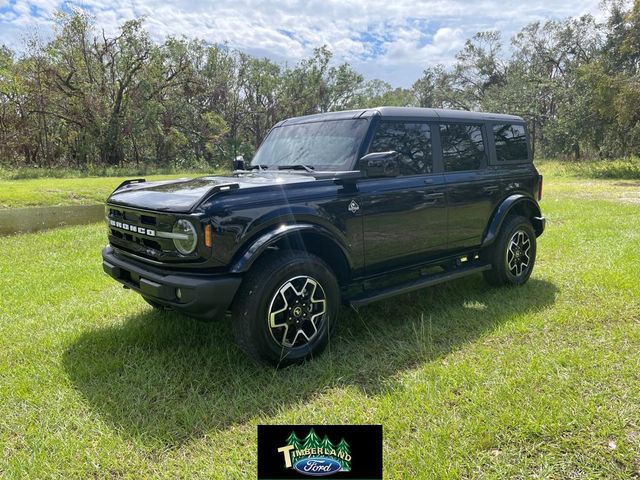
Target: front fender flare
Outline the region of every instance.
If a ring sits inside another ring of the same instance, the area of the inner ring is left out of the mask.
[[[262,234],[251,242],[249,246],[245,248],[233,263],[230,272],[233,273],[242,273],[247,271],[260,256],[263,252],[280,240],[288,236],[303,233],[310,232],[324,237],[335,246],[339,247],[350,267],[351,267],[351,260],[346,247],[336,240],[335,236],[329,231],[323,227],[315,224],[301,223],[303,224],[294,224],[282,225],[274,229],[268,231]]]
[[[533,222],[537,219],[542,219],[541,211],[539,206],[535,200],[531,197],[523,194],[513,194],[503,200],[494,213],[488,226],[483,239],[482,248],[490,245],[496,238],[505,219],[516,206],[523,205],[530,211],[529,217]]]

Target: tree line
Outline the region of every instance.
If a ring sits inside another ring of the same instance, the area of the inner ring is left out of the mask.
[[[251,156],[273,123],[287,117],[336,110],[386,105],[452,108],[510,113],[523,116],[528,122],[536,156],[571,158],[602,158],[638,155],[640,151],[640,0],[630,4],[615,0],[606,3],[606,21],[598,22],[592,16],[531,23],[514,36],[508,49],[498,31],[479,32],[467,41],[452,66],[428,66],[411,88],[398,88],[379,80],[367,80],[349,64],[332,62],[332,52],[325,47],[315,49],[313,55],[291,66],[252,56],[223,45],[213,45],[197,39],[168,37],[161,45],[152,41],[141,20],[126,21],[114,36],[107,36],[85,12],[57,13],[55,34],[50,41],[29,40],[19,55],[4,46],[0,47],[0,164],[6,167],[24,166],[85,168],[89,165],[181,167],[229,166],[234,155]]]

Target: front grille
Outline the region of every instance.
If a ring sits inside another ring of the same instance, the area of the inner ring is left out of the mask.
[[[146,238],[142,238],[135,236],[131,234],[124,233],[114,228],[111,228],[111,234],[117,238],[123,241],[130,242],[135,242],[146,247],[159,251],[161,251],[162,247],[159,242],[154,241]]]
[[[176,219],[172,214],[149,212],[108,205],[107,210],[107,221],[109,232],[109,242],[116,248],[145,259],[166,262],[176,261],[180,259],[179,255],[172,240],[158,236],[158,232],[170,232]]]

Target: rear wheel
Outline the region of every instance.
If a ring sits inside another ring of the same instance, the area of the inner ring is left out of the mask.
[[[522,285],[528,280],[533,270],[536,256],[536,236],[530,221],[526,218],[519,215],[507,218],[494,242],[482,255],[492,266],[491,270],[483,272],[485,280],[489,283],[496,286],[509,285]]]
[[[330,267],[318,257],[301,251],[275,252],[258,261],[244,279],[232,308],[232,319],[234,335],[240,348],[256,362],[280,366],[301,362],[319,354],[325,349],[331,334],[335,329],[340,297],[338,283]]]

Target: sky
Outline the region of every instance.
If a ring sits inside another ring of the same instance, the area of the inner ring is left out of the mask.
[[[599,0],[551,0],[543,2],[530,2],[523,0],[490,1],[486,0],[314,0],[306,1],[284,0],[278,1],[250,0],[113,0],[106,2],[95,0],[0,0],[0,42],[19,52],[24,49],[25,40],[35,34],[46,41],[53,33],[53,14],[58,10],[82,9],[95,17],[97,27],[112,35],[125,20],[144,17],[147,31],[159,42],[169,35],[201,38],[212,43],[223,43],[251,54],[291,65],[310,55],[315,47],[327,45],[338,62],[347,61],[368,79],[378,78],[400,87],[411,86],[427,66],[451,65],[465,41],[478,31],[499,30],[503,35],[503,43],[508,46],[510,37],[530,22],[562,18],[590,13],[600,18]]]

